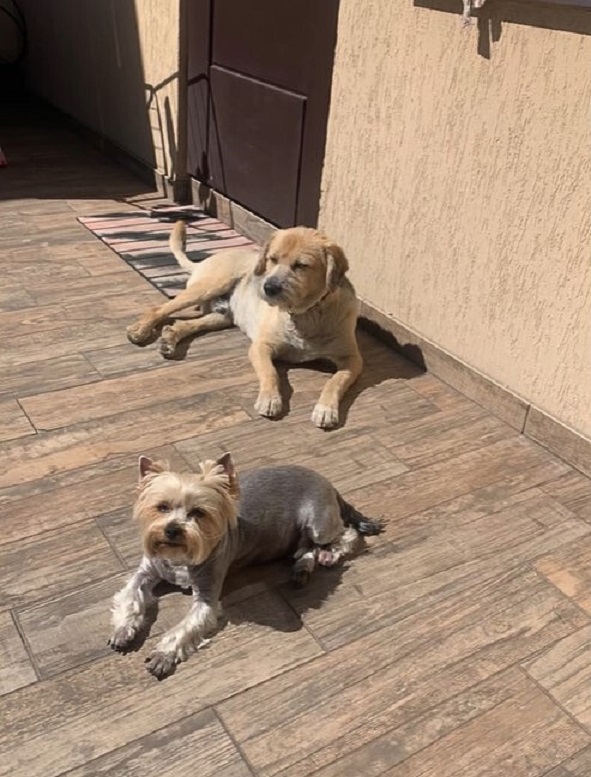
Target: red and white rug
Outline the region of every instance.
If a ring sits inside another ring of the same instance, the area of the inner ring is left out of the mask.
[[[222,222],[191,206],[184,207],[164,206],[149,210],[138,209],[137,214],[127,212],[77,218],[79,222],[100,239],[138,272],[169,297],[174,297],[185,285],[187,274],[179,267],[167,246],[171,228],[175,221],[181,218],[187,222],[187,255],[195,263],[226,248],[253,245],[252,241],[241,235]]]

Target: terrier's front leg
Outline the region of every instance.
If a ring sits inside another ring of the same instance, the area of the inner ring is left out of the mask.
[[[179,624],[164,635],[146,661],[146,668],[151,674],[160,679],[171,673],[175,666],[186,658],[191,651],[197,649],[204,640],[206,636],[215,630],[218,620],[218,606],[209,604],[202,599],[195,597],[189,613]]]
[[[152,593],[152,588],[156,581],[146,570],[142,565],[138,570],[129,580],[124,587],[114,596],[112,605],[111,620],[113,631],[108,643],[115,651],[125,651],[133,642],[145,623],[147,610],[155,602]]]

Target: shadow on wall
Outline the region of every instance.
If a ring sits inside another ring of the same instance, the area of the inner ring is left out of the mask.
[[[502,35],[503,23],[531,26],[586,35],[591,35],[591,13],[589,9],[572,7],[566,0],[536,0],[536,3],[508,2],[490,0],[480,9],[474,9],[472,13],[477,29],[477,53],[485,59],[490,59],[494,43],[500,40]],[[461,25],[462,5],[461,0],[414,0],[414,7],[450,13],[458,15],[458,25]],[[470,34],[470,27],[465,31]]]
[[[152,31],[158,19],[159,3],[139,4],[143,12],[152,14],[139,26],[135,0],[84,0],[74,3],[69,0],[17,0],[27,23],[27,53],[23,68],[26,86],[30,92],[56,109],[80,128],[89,130],[88,135],[101,150],[129,155],[137,161],[136,171],[153,183],[149,170],[157,170],[168,178],[175,174],[177,151],[175,128],[176,119],[167,90],[175,89],[178,78],[178,52],[166,53],[174,64],[168,77],[154,84],[152,76],[166,70],[166,65],[155,61],[159,50],[158,30]],[[5,148],[12,167],[17,164],[26,166],[25,175],[36,176],[29,167],[34,160],[21,157],[24,141],[19,149]],[[64,197],[64,181],[53,180],[59,191],[55,196]],[[175,16],[170,23],[178,38],[178,20]],[[44,143],[40,135],[39,140],[52,158],[51,144]],[[29,114],[41,115],[39,108],[28,107]],[[47,196],[49,181],[39,180]],[[79,196],[85,187],[78,185],[75,193],[67,196]],[[11,123],[18,123],[19,116],[12,111]],[[3,146],[8,144],[7,132],[3,131]],[[9,117],[2,116],[0,123],[5,126]],[[58,156],[65,151],[62,144],[60,150],[55,152]],[[141,36],[154,38],[146,42]]]

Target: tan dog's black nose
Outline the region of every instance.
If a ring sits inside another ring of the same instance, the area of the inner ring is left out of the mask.
[[[265,293],[268,297],[274,297],[279,295],[282,290],[282,286],[280,281],[276,278],[270,278],[265,281],[263,288]]]

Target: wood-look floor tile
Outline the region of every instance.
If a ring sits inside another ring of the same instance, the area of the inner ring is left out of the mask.
[[[338,754],[342,756],[415,715],[451,697],[575,630],[584,620],[582,613],[529,569],[479,581],[477,573],[464,575],[463,585],[438,602],[428,602],[380,630],[343,646],[307,665],[272,680],[218,706],[222,718],[259,774],[274,774],[297,765],[306,774],[301,759],[314,754],[314,769],[332,762]],[[285,741],[298,742],[298,748],[285,749]]]
[[[97,518],[97,523],[105,535],[116,549],[118,553],[129,568],[133,568],[138,564],[142,554],[142,546],[137,526],[132,519],[131,500],[128,505],[118,510],[106,513]]]
[[[0,536],[0,545],[59,528],[67,533],[72,524],[97,517],[107,512],[122,509],[130,516],[138,477],[136,456],[131,455],[116,459],[111,459],[102,466],[89,467],[72,472],[70,477],[52,478],[8,491],[0,492],[0,504],[19,519],[14,521],[3,520]],[[173,467],[186,469],[184,461],[174,448],[165,446],[148,452],[158,460],[166,459]]]
[[[410,385],[412,389],[428,399],[441,409],[445,411],[473,413],[481,406],[465,395],[448,385],[431,373],[424,372],[413,379]]]
[[[517,432],[494,416],[486,415],[473,419],[444,413],[430,415],[424,425],[424,429],[417,430],[417,433],[405,441],[400,441],[396,430],[391,434],[388,446],[394,455],[410,468],[424,467],[456,456],[465,454],[502,440],[517,436]],[[377,433],[378,440],[383,437],[383,427]],[[427,432],[429,420],[432,422],[431,430]]]
[[[44,305],[0,313],[0,342],[6,343],[3,347],[11,346],[14,338],[48,331],[54,329],[63,329],[68,325],[88,324],[88,322],[122,320],[121,327],[125,327],[126,320],[131,318],[135,311],[158,301],[160,295],[154,290],[147,290],[143,292],[136,292],[126,296],[105,297],[98,306],[96,301],[78,301],[73,303]]]
[[[0,384],[0,395],[16,395],[22,397],[41,392],[55,390],[75,385],[80,385],[98,380],[101,376],[94,367],[80,354],[70,354],[63,356],[13,365],[8,369],[4,370]]]
[[[567,715],[532,683],[517,687],[514,695],[441,739],[401,764],[383,772],[384,777],[413,777],[418,774],[424,777],[488,777],[492,775],[510,775],[514,777],[540,777],[562,760],[576,752],[589,742],[589,735],[575,724]]]
[[[4,348],[0,351],[0,368],[5,371],[30,362],[38,362],[53,358],[66,356],[70,354],[101,345],[106,346],[121,344],[125,339],[125,328],[120,321],[97,321],[80,325],[73,323],[53,329],[46,330],[42,329],[16,337],[11,341],[10,349]]]
[[[583,609],[591,614],[591,537],[582,537],[575,541],[554,549],[536,562],[536,569],[565,594],[578,603]]]
[[[93,523],[83,523],[69,528],[66,532],[59,530],[44,533],[39,536],[4,545],[0,549],[0,589],[3,593],[1,606],[21,606],[71,590],[82,584],[120,572],[123,566],[103,535]]]
[[[559,766],[549,772],[545,777],[587,777],[591,772],[591,745],[584,748],[578,753]]]
[[[110,654],[107,642],[110,632],[110,608],[112,597],[123,586],[129,572],[114,575],[98,582],[78,586],[73,590],[61,596],[31,607],[18,608],[17,615],[42,678],[46,678],[86,662]]]
[[[163,683],[158,682],[146,672],[143,663],[144,652],[124,656],[112,655],[10,694],[0,708],[0,773],[17,777],[54,777],[135,741],[225,698],[256,685],[320,654],[318,645],[276,595],[267,594],[260,597],[254,597],[239,605],[242,623],[228,626],[208,646],[180,666],[175,674]]]
[[[190,716],[145,736],[68,773],[68,777],[177,777],[181,775],[194,774],[204,777],[252,777],[252,773],[212,711],[208,710]]]
[[[223,393],[217,392],[118,414],[105,419],[98,425],[93,421],[76,425],[65,430],[41,433],[29,438],[0,444],[0,454],[4,463],[3,472],[0,472],[0,488],[9,486],[94,464],[113,456],[137,454],[184,438],[201,430],[205,432],[242,422],[247,419],[247,414]]]
[[[67,302],[95,299],[99,300],[106,297],[142,291],[151,288],[147,281],[135,272],[122,274],[118,272],[113,274],[97,276],[91,276],[76,280],[71,280],[66,284],[58,282],[47,282],[43,284],[31,283],[27,285],[27,290],[33,304],[41,305],[46,304],[63,304]]]
[[[515,667],[492,676],[416,716],[411,712],[403,723],[343,756],[339,756],[339,739],[334,742],[334,761],[314,772],[315,777],[377,777],[381,775],[427,775],[434,777],[441,775],[487,776],[492,774],[528,777],[545,774],[546,769],[584,744],[589,737],[575,725]],[[283,773],[287,777],[303,773],[311,773],[316,760],[313,755]],[[545,723],[548,727],[547,735],[539,739]]]
[[[520,437],[511,437],[488,446],[417,470],[412,470],[393,479],[380,482],[367,489],[355,489],[351,495],[357,505],[369,514],[382,519],[394,530],[395,520],[455,498],[498,481],[518,470],[526,470],[540,465],[549,460],[549,454],[538,446]]]
[[[40,261],[38,257],[36,261],[32,260],[28,262],[9,257],[3,261],[3,272],[9,283],[21,282],[26,289],[29,285],[29,281],[33,278],[36,285],[60,282],[65,285],[71,280],[87,279],[90,275],[77,261],[64,261],[58,264],[51,262]]]
[[[104,251],[87,254],[78,258],[77,261],[86,272],[92,276],[101,276],[109,274],[125,273],[128,274],[134,271],[122,258],[105,246]]]
[[[22,406],[14,399],[5,399],[0,401],[0,442],[35,434],[36,430],[23,410]]]
[[[591,478],[585,476],[578,472],[572,471],[559,478],[545,483],[543,487],[544,491],[557,500],[573,512],[585,520],[591,522]]]
[[[173,369],[180,363],[176,361],[167,361],[160,355],[157,343],[141,348],[134,347],[127,344],[84,352],[88,359],[104,377],[111,377],[135,372],[156,367],[168,367]],[[217,333],[210,336],[200,338],[194,342],[180,364],[192,361],[218,360],[230,354],[244,359],[245,374],[251,374],[251,380],[255,380],[247,356],[247,345],[242,334],[237,329],[230,332]]]
[[[11,612],[0,612],[0,696],[32,683],[36,681],[37,677],[26,650],[21,637],[17,630]]]
[[[22,406],[38,430],[50,430],[112,416],[114,408],[120,413],[176,400],[189,398],[223,389],[231,390],[232,386],[250,383],[251,377],[244,371],[242,359],[230,357],[204,363],[196,362],[175,366],[174,371],[166,368],[158,369],[103,381],[88,387],[83,386],[32,396],[22,400]]]
[[[564,637],[532,659],[524,663],[527,672],[542,686],[572,715],[582,724],[588,727],[591,725],[591,626],[587,626],[575,633]]]
[[[327,648],[335,648],[405,616],[410,612],[430,607],[433,601],[462,590],[465,579],[476,571],[481,580],[490,579],[529,562],[545,552],[587,534],[586,524],[568,515],[558,519],[540,496],[527,493],[514,497],[514,505],[492,512],[476,507],[460,510],[458,504],[451,503],[448,510],[433,510],[415,517],[396,543],[370,548],[369,553],[351,561],[343,578],[343,584],[318,612],[308,605],[308,590],[284,592],[295,610],[301,613],[307,626]],[[539,525],[550,517],[554,522],[551,526]]]
[[[26,308],[36,305],[35,297],[17,283],[8,284],[3,282],[0,292],[0,311],[8,311],[17,310],[20,308]]]

